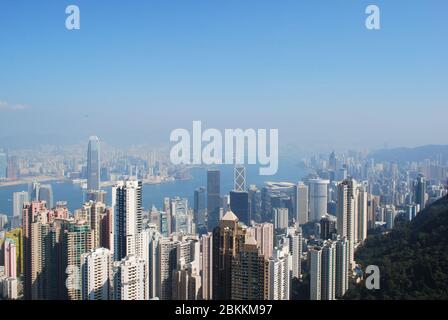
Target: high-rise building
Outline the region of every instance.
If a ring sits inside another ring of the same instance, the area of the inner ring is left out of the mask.
[[[309,182],[309,195],[310,199],[309,208],[310,209],[309,218],[310,221],[316,222],[320,221],[321,217],[327,213],[328,193],[328,187],[329,181],[321,179],[310,179]]]
[[[82,296],[83,300],[109,300],[113,298],[112,284],[113,278],[113,254],[107,248],[97,248],[91,250],[87,253],[81,254]]]
[[[368,223],[368,199],[369,197],[367,192],[364,187],[360,186],[357,191],[357,207],[355,228],[355,243],[363,242],[367,239]]]
[[[254,185],[250,185],[249,190],[248,188],[249,209],[249,217],[253,220],[259,222],[261,217],[260,218],[261,204],[261,193],[259,189]]]
[[[29,202],[29,199],[28,192],[23,191],[21,192],[14,192],[13,195],[13,215],[16,216],[20,216],[22,215],[22,211],[25,203]]]
[[[137,234],[142,231],[142,198],[141,191],[142,185],[141,181],[131,180],[126,181],[119,181],[112,189],[112,207],[114,211],[114,257],[115,261],[119,261],[127,256],[136,254],[137,240]]]
[[[251,218],[249,214],[249,203],[248,192],[244,191],[231,191],[230,194],[230,210],[233,212],[239,217],[240,221],[247,225],[250,225],[250,222]]]
[[[213,300],[228,300],[231,298],[232,286],[232,260],[240,251],[244,243],[246,230],[239,223],[238,217],[232,212],[228,211],[223,217],[219,223],[219,226],[214,229],[213,236]]]
[[[308,251],[310,262],[310,300],[321,300],[321,279],[322,257],[322,252],[320,248],[313,248]]]
[[[242,165],[236,165],[234,169],[234,191],[240,192],[245,191],[246,191],[246,170],[244,166]]]
[[[68,274],[71,275],[67,280],[67,295],[69,300],[82,300],[83,296],[82,289],[82,280],[81,273],[82,255],[93,249],[94,243],[94,236],[93,238],[94,231],[91,230],[88,222],[79,220],[69,223],[64,236],[64,247],[67,257],[66,262]]]
[[[213,234],[209,232],[209,233],[202,235],[201,240],[200,238],[201,244],[201,270],[202,292],[202,299],[207,300],[211,300],[213,297],[213,238]]]
[[[193,233],[193,226],[192,228],[193,221],[193,217],[189,214],[188,205],[188,199],[176,197],[171,199],[170,204],[170,211],[172,219],[172,228],[175,232],[180,233],[189,234]]]
[[[209,169],[207,172],[207,211],[208,219],[207,223],[208,227],[208,231],[213,231],[215,227],[219,225],[220,205],[220,171],[217,169]]]
[[[114,273],[114,300],[148,300],[148,274],[144,259],[140,258],[135,255],[128,255],[120,261],[114,263],[115,272]]]
[[[296,220],[300,225],[305,224],[308,222],[309,201],[308,192],[308,186],[301,182],[299,182],[296,187],[297,188],[296,193]]]
[[[300,279],[302,271],[301,269],[302,255],[302,243],[303,239],[302,235],[301,230],[291,226],[288,230],[287,236],[289,240],[289,253],[291,256],[292,262],[291,271],[292,269],[291,276],[295,278]]]
[[[290,300],[290,281],[291,257],[287,250],[283,249],[279,249],[275,251],[273,256],[268,259],[266,263],[267,269],[267,287],[265,299],[272,300]]]
[[[29,201],[39,201],[39,193],[40,183],[36,181],[32,182],[34,183],[30,183],[28,189],[29,189],[28,194],[29,192]]]
[[[273,254],[274,242],[274,225],[271,223],[262,223],[258,224],[255,224],[251,227],[247,229],[247,233],[252,235],[255,239],[259,248],[260,254],[264,255],[266,259],[270,258]]]
[[[40,185],[39,190],[38,200],[40,201],[44,201],[46,202],[46,206],[48,209],[52,209],[53,207],[53,193],[52,186],[48,184],[44,184],[46,185]]]
[[[87,190],[100,190],[100,143],[98,137],[92,135],[89,139],[87,157]]]
[[[422,210],[425,208],[426,204],[427,195],[426,190],[426,181],[425,177],[421,174],[420,174],[414,183],[414,197],[415,201],[414,202],[420,206],[420,210]]]
[[[5,275],[6,277],[15,278],[17,277],[17,246],[14,240],[9,238],[6,238],[3,244],[3,259],[5,270]]]
[[[288,228],[288,209],[286,208],[275,208],[273,209],[274,215],[274,226],[275,230],[284,230]]]
[[[326,214],[328,215],[323,216],[320,221],[320,238],[323,240],[329,240],[334,238],[337,234],[337,218],[334,216],[330,215]]]
[[[350,262],[348,253],[349,245],[348,240],[344,237],[339,239],[336,243],[336,257],[335,280],[335,297],[339,298],[343,297],[346,292],[348,288],[349,283],[349,279],[348,275]]]
[[[17,157],[15,156],[10,156],[9,158],[8,156],[7,173],[7,178],[11,180],[13,180],[17,179],[18,170],[17,161]]]
[[[355,234],[356,230],[356,223],[358,195],[357,196],[358,190],[356,180],[350,178],[341,182],[338,186],[337,218],[337,233],[342,237],[346,237],[349,243],[349,247],[348,251],[350,264],[354,263],[354,246],[356,238]]]
[[[256,240],[251,235],[247,236],[241,249],[232,260],[231,275],[231,300],[264,300],[267,288],[267,270],[264,256],[259,254],[259,252]]]
[[[331,241],[326,241],[322,249],[321,258],[321,282],[321,293],[320,295],[322,300],[335,300],[335,287],[336,281],[335,277],[336,265],[336,245]]]
[[[197,232],[201,235],[205,233],[206,233],[207,229],[206,224],[206,216],[207,212],[206,201],[206,189],[203,187],[198,187],[194,192],[194,204],[193,209],[194,217],[194,221],[196,225]]]

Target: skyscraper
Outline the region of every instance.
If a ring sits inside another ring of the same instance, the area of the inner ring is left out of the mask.
[[[240,221],[247,225],[251,225],[250,224],[251,217],[249,215],[249,205],[248,192],[244,191],[235,191],[235,190],[230,192],[230,210],[233,212],[239,217]]]
[[[112,207],[114,211],[114,257],[115,261],[119,261],[129,255],[136,254],[137,242],[137,234],[142,231],[142,200],[141,191],[142,185],[141,181],[131,180],[126,181],[119,181],[112,189]]]
[[[308,213],[309,207],[308,202],[309,204],[308,191],[308,186],[301,182],[299,182],[296,187],[297,188],[296,193],[296,220],[300,225],[305,224],[308,222]]]
[[[323,240],[328,240],[333,239],[333,237],[337,235],[337,228],[336,230],[337,223],[337,219],[335,216],[329,215],[328,214],[321,218],[320,223],[320,230],[321,230],[320,234],[320,238]]]
[[[302,271],[301,269],[302,255],[302,243],[303,237],[300,229],[298,230],[291,226],[288,230],[287,236],[289,240],[289,252],[291,256],[292,260],[292,264],[291,269],[292,271],[291,276],[300,279]]]
[[[346,238],[342,236],[336,243],[336,257],[335,280],[335,297],[339,298],[343,297],[346,292],[348,288],[349,282],[348,272],[350,263],[348,254],[349,244]]]
[[[21,192],[14,192],[13,195],[13,215],[16,216],[21,216],[24,204],[28,202],[29,201],[28,192],[23,191]]]
[[[326,241],[322,250],[321,257],[321,264],[322,268],[321,273],[321,300],[335,300],[335,287],[336,255],[336,245],[331,241]]]
[[[145,261],[135,255],[130,255],[119,261],[114,263],[115,272],[114,273],[114,296],[115,300],[148,300],[148,278],[147,269],[145,265]]]
[[[251,227],[247,229],[247,233],[251,234],[255,239],[259,248],[260,254],[264,255],[266,259],[270,258],[273,254],[274,242],[274,225],[271,223],[263,223],[259,224],[256,224]]]
[[[100,190],[100,143],[98,137],[92,135],[89,139],[87,157],[87,190]]]
[[[348,241],[349,245],[348,252],[350,264],[353,264],[354,255],[355,233],[357,209],[358,196],[357,194],[358,190],[356,180],[349,178],[338,184],[338,191],[337,198],[338,196],[337,207],[337,233],[342,237],[346,237]]]
[[[207,172],[207,209],[208,219],[207,223],[208,227],[208,231],[212,231],[219,224],[220,204],[220,171],[217,169],[209,169]]]
[[[268,259],[266,263],[267,267],[267,287],[265,299],[274,300],[289,300],[290,296],[290,281],[291,257],[285,248],[275,251],[274,255]]]
[[[211,300],[213,297],[213,234],[209,232],[209,233],[202,235],[201,240],[201,270],[202,292],[202,298],[205,300]]]
[[[196,225],[196,229],[197,231],[200,235],[206,233],[207,229],[206,224],[206,189],[203,187],[198,187],[194,192],[194,204],[193,209],[194,217],[194,221]]]
[[[52,209],[53,207],[53,193],[52,186],[48,184],[43,184],[45,185],[40,185],[39,190],[39,197],[38,195],[39,201],[44,201],[46,202],[46,206],[48,209]]]
[[[312,179],[309,181],[310,187],[310,207],[309,220],[315,222],[320,221],[321,217],[327,213],[328,191],[327,190],[329,182],[328,180],[318,179]]]
[[[244,243],[246,230],[239,224],[238,217],[233,212],[228,211],[223,217],[219,223],[219,226],[214,229],[213,236],[213,300],[228,300],[231,298],[232,286],[232,260],[238,254]]]
[[[248,235],[241,249],[232,260],[231,277],[231,300],[264,300],[267,288],[267,272],[264,255],[259,254],[258,248],[256,240],[250,235]]]
[[[6,238],[3,244],[3,259],[5,270],[5,276],[11,278],[16,278],[17,276],[17,246],[14,240],[9,238]]]
[[[414,193],[415,203],[419,205],[420,207],[420,211],[424,209],[426,205],[426,196],[427,198],[426,189],[426,180],[425,178],[421,173],[417,178],[414,184]]]
[[[240,191],[238,192],[245,191],[246,191],[246,171],[244,166],[242,165],[236,165],[234,169],[234,191]]]
[[[111,251],[105,248],[96,248],[98,249],[93,249],[81,256],[82,289],[82,294],[83,300],[109,300],[113,298],[112,286],[113,276],[112,274],[113,270],[113,257]]]
[[[310,300],[321,300],[321,278],[322,256],[322,252],[320,248],[313,248],[308,251],[310,262]]]

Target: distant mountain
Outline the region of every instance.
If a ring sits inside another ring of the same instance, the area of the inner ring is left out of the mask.
[[[396,161],[400,162],[407,161],[421,161],[425,159],[437,159],[437,157],[441,155],[445,161],[448,159],[448,145],[427,145],[414,148],[403,148],[383,149],[376,151],[372,152],[369,156],[377,161]]]
[[[418,214],[411,222],[399,223],[388,235],[377,235],[368,238],[363,247],[356,252],[356,261],[362,265],[364,271],[367,265],[377,265],[380,270],[380,290],[367,290],[363,282],[347,292],[345,299],[426,299],[433,300],[448,299],[448,198],[444,197],[431,205]]]

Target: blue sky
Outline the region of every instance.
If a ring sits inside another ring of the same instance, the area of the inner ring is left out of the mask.
[[[387,1],[325,0],[221,0],[45,1],[1,0],[0,5],[0,141],[39,136],[43,142],[55,135],[66,142],[81,141],[94,134],[111,143],[124,144],[128,142],[168,143],[171,130],[181,127],[190,128],[193,120],[202,120],[204,127],[233,128],[279,128],[280,144],[292,143],[304,148],[328,149],[354,147],[408,146],[446,143],[446,124],[448,93],[448,28],[446,24],[448,2],[443,0]],[[365,7],[374,3],[381,8],[381,31],[370,31],[365,28]],[[81,30],[69,31],[65,29],[65,7],[71,4],[79,5],[81,13]]]

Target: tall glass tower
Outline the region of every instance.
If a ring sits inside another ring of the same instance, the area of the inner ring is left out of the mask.
[[[100,190],[100,145],[98,137],[92,135],[89,139],[87,158],[87,190]]]

